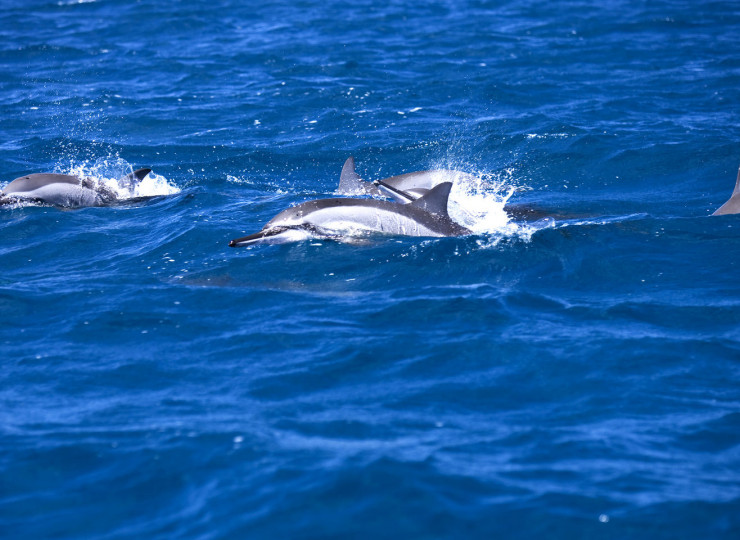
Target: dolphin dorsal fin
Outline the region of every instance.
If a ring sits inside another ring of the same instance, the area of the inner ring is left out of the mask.
[[[736,195],[740,193],[740,169],[739,169],[735,187],[732,196]]]
[[[430,190],[423,196],[408,204],[422,209],[428,212],[442,216],[448,216],[447,208],[449,196],[452,186],[452,182],[444,182],[439,184]]]
[[[348,193],[352,193],[360,191],[365,191],[363,180],[360,177],[355,171],[355,163],[354,159],[351,155],[346,161],[343,166],[340,178],[339,189],[340,192]]]
[[[121,181],[133,182],[134,180],[139,181],[143,180],[152,170],[148,168],[143,168],[135,171],[121,178]]]

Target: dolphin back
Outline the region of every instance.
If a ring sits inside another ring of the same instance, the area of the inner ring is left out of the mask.
[[[71,208],[87,206],[99,206],[105,202],[98,192],[86,185],[84,180],[75,176],[49,173],[36,173],[15,179],[6,186],[1,193],[5,196],[6,203],[20,200],[33,201]]]
[[[442,183],[449,182],[454,183],[458,181],[464,181],[471,184],[476,180],[474,176],[469,173],[457,170],[449,169],[433,169],[431,170],[417,171],[387,178],[380,181],[381,186],[387,186],[403,192],[407,196],[412,199],[416,199],[423,196],[435,187]],[[392,192],[391,196],[397,198]]]
[[[80,179],[76,176],[48,173],[36,173],[14,179],[8,185],[3,188],[2,192],[7,195],[15,193],[19,193],[30,192],[52,184],[62,184],[81,185]]]

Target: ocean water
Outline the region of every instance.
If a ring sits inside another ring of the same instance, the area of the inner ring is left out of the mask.
[[[732,1],[556,1],[317,2],[272,0],[259,5],[234,1],[0,0],[0,185],[30,172],[79,173],[109,184],[133,168],[152,167],[145,184],[127,187],[130,204],[74,210],[23,204],[0,210],[0,538],[739,538],[740,532],[740,216],[709,217],[731,194],[740,161],[740,4]],[[312,241],[231,249],[228,240],[257,231],[280,210],[307,200],[335,196],[342,164],[350,154],[367,180],[436,167],[472,172],[476,180],[456,183],[449,210],[475,234],[458,238],[375,237],[363,243]],[[505,201],[544,208],[553,218],[527,225],[509,219],[502,209]]]

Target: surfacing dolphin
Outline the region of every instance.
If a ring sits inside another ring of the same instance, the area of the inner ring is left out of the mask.
[[[475,180],[475,176],[462,171],[447,169],[438,169],[419,171],[408,173],[370,182],[364,180],[355,172],[355,160],[351,155],[346,161],[342,169],[338,191],[341,193],[354,195],[363,194],[374,196],[387,196],[401,203],[408,203],[421,197],[433,188],[442,183],[462,180],[471,182]]]
[[[731,196],[729,200],[714,212],[712,215],[720,215],[735,214],[740,213],[740,170],[739,170],[737,178],[735,187]]]
[[[459,181],[473,186],[479,179],[470,173],[452,169],[436,169],[412,172],[370,182],[362,179],[355,171],[355,160],[351,155],[346,161],[342,169],[338,191],[343,194],[360,195],[367,195],[379,197],[389,197],[402,204],[407,204],[423,196],[436,186],[446,182],[454,183]],[[511,218],[518,221],[527,221],[532,222],[547,218],[567,219],[573,217],[579,217],[561,211],[541,208],[527,204],[515,204],[507,203],[504,209]]]
[[[49,204],[60,207],[73,208],[108,205],[114,203],[119,199],[113,190],[90,178],[80,178],[76,176],[50,173],[36,173],[17,178],[9,183],[0,193],[0,205],[12,204],[21,201],[29,201]],[[142,181],[152,170],[148,168],[143,168],[135,171],[119,179],[119,183],[129,184],[135,181]]]
[[[308,201],[280,212],[257,233],[230,241],[229,246],[234,247],[246,246],[258,242],[279,243],[303,240],[309,238],[337,239],[357,232],[426,237],[443,237],[469,235],[471,231],[454,222],[448,214],[447,206],[452,183],[444,182],[431,189],[423,196],[407,204],[400,204],[384,200],[344,198],[334,198]]]

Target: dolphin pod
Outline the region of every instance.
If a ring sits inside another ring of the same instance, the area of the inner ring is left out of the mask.
[[[445,169],[421,171],[409,173],[371,182],[364,181],[355,171],[354,157],[348,157],[341,172],[338,191],[343,194],[354,195],[388,196],[394,201],[362,198],[332,198],[308,201],[280,212],[265,225],[261,231],[241,238],[234,239],[228,244],[232,247],[240,247],[260,242],[281,243],[313,238],[338,239],[340,231],[426,237],[443,237],[469,235],[471,231],[452,220],[448,213],[447,207],[453,179],[473,176],[463,172]]]
[[[115,192],[90,178],[81,178],[70,175],[47,173],[36,173],[17,178],[9,183],[0,193],[0,205],[9,204],[21,201],[29,201],[43,203],[66,208],[74,208],[111,205],[119,199]],[[135,181],[140,181],[148,175],[151,169],[143,168],[135,171],[121,178],[119,182],[129,183]]]
[[[340,238],[340,231],[353,232],[374,232],[395,235],[439,237],[468,235],[472,232],[452,220],[446,208],[454,179],[475,179],[470,173],[448,169],[427,170],[408,173],[370,182],[363,180],[355,171],[354,157],[349,157],[343,166],[338,191],[346,195],[366,195],[391,198],[392,200],[357,198],[332,198],[308,201],[280,212],[256,233],[229,241],[229,246],[238,247],[260,242],[279,243],[312,238]],[[37,173],[14,179],[0,191],[0,206],[20,201],[31,201],[67,208],[111,205],[118,200],[117,193],[93,179],[61,174]],[[740,170],[734,188],[729,200],[714,212],[714,216],[740,213]],[[516,219],[538,219],[546,215],[538,210],[523,206],[507,205],[505,210]],[[128,183],[144,179],[152,169],[142,168],[122,177],[119,182]]]
[[[471,231],[453,221],[446,210],[453,179],[475,179],[471,174],[460,171],[447,169],[419,171],[368,182],[363,180],[356,172],[354,158],[349,156],[343,167],[338,190],[341,194],[353,195],[388,196],[395,202],[375,199],[335,198],[309,201],[282,211],[267,223],[260,232],[230,241],[230,247],[240,247],[260,242],[279,243],[303,240],[309,238],[340,238],[339,230],[374,232],[396,235],[437,237],[468,235]],[[518,205],[508,205],[504,208],[514,219],[537,220],[552,214],[528,206]],[[712,215],[719,215],[740,213],[740,170],[735,188],[730,199]]]

